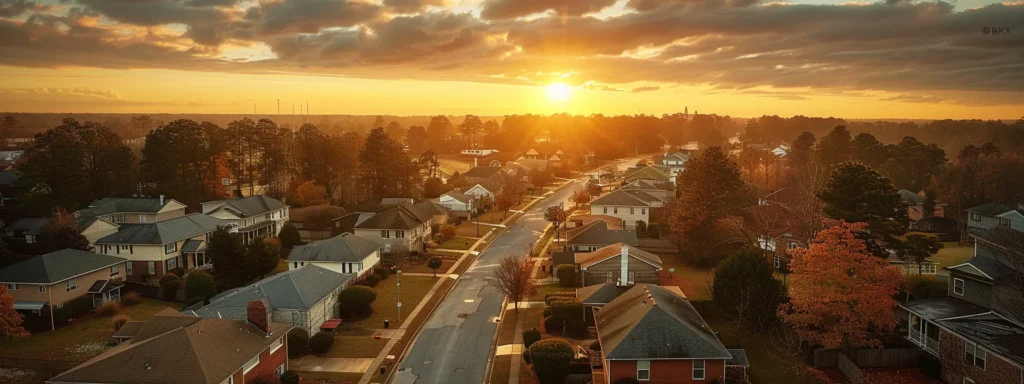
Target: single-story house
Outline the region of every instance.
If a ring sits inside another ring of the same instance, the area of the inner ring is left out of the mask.
[[[288,256],[287,260],[290,270],[298,269],[308,264],[317,265],[339,273],[348,274],[354,274],[358,277],[368,273],[380,260],[380,250],[382,245],[372,240],[360,237],[350,233],[345,233],[329,239],[317,241],[304,245],[294,247]]]
[[[440,196],[439,199],[438,204],[449,209],[451,214],[458,217],[466,218],[470,217],[476,206],[476,199],[472,196],[467,195],[457,190],[453,190]]]
[[[5,284],[14,300],[15,309],[37,313],[47,306],[62,308],[66,302],[88,294],[93,296],[93,306],[97,307],[109,301],[120,302],[120,281],[123,277],[126,261],[123,257],[101,255],[90,252],[71,249],[64,249],[34,257],[0,269],[0,284]]]
[[[584,286],[600,283],[613,283],[624,286],[647,283],[656,285],[659,281],[658,272],[662,270],[662,261],[657,255],[623,243],[615,243],[591,252],[575,254],[575,262],[581,273]]]
[[[638,239],[636,233],[630,230],[615,230],[609,229],[607,223],[601,220],[596,220],[586,225],[568,230],[566,237],[566,242],[565,249],[577,252],[590,252],[609,245],[617,243],[621,243],[636,247],[638,244]]]

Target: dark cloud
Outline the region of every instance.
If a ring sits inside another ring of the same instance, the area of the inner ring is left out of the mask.
[[[429,6],[440,6],[444,5],[444,0],[383,0],[384,5],[395,11],[402,13],[411,13],[420,11]]]
[[[267,34],[288,33],[317,33],[323,28],[330,28],[349,27],[377,19],[382,16],[383,7],[375,4],[360,1],[338,0],[285,0],[261,3],[247,10],[245,19],[258,23],[260,31]]]
[[[76,0],[76,3],[116,21],[132,24],[148,26],[176,23],[189,25],[229,21],[231,16],[226,10],[209,5],[197,5],[190,2],[175,0],[150,0],[146,1],[128,0]]]
[[[44,10],[48,7],[35,2],[26,0],[0,0],[0,17],[11,17],[18,16],[28,11],[40,11]]]
[[[660,86],[640,86],[642,87],[637,87],[632,89],[631,93],[639,93],[643,92],[656,91],[660,89]]]
[[[588,13],[599,11],[614,4],[616,0],[485,0],[482,5],[481,18],[492,20],[511,19],[551,10],[561,15],[577,16]]]

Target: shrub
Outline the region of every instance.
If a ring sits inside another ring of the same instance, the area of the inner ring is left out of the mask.
[[[124,306],[133,306],[138,304],[142,301],[140,295],[136,292],[129,292],[121,296],[121,304]]]
[[[369,274],[365,279],[367,283],[367,285],[371,287],[375,287],[381,280],[380,276],[375,274]]]
[[[947,283],[942,282],[933,276],[909,276],[904,278],[904,289],[912,295],[915,300],[937,297],[942,297],[947,295]]]
[[[584,316],[584,305],[578,300],[574,299],[570,301],[555,301],[551,303],[550,307],[553,316],[559,317],[567,321],[575,319],[583,320]]]
[[[294,328],[287,333],[288,355],[289,359],[301,356],[307,352],[309,343],[309,336],[307,331],[301,328]]]
[[[571,301],[576,299],[574,295],[570,296],[566,296],[559,295],[555,296],[550,296],[545,299],[545,304],[549,306],[552,302],[559,301]]]
[[[113,317],[112,321],[115,332],[119,330],[123,325],[132,320],[131,319],[128,315],[126,315],[120,314]]]
[[[187,307],[190,307],[197,304],[206,302],[206,297],[202,296],[192,296],[194,297],[190,297],[187,301]]]
[[[551,311],[550,307],[545,307],[542,315],[543,317],[547,317],[551,316]]]
[[[595,340],[589,345],[588,349],[594,351],[601,351],[601,345],[599,340]]]
[[[333,333],[321,331],[317,333],[310,339],[309,343],[309,347],[312,352],[316,354],[321,354],[325,353],[329,351],[334,341],[334,337]]]
[[[562,287],[575,287],[576,283],[576,273],[574,265],[563,264],[558,266],[556,270],[556,275],[559,280],[559,285]]]
[[[385,280],[389,277],[391,273],[389,269],[385,267],[381,266],[378,266],[373,268],[373,274],[379,276],[380,280]]]
[[[185,274],[185,269],[181,267],[177,267],[169,270],[168,271],[169,274],[173,274],[179,277],[179,278],[184,276]]]
[[[301,245],[302,243],[300,234],[296,227],[290,223],[285,223],[282,227],[278,234],[278,238],[280,241],[281,247],[285,249],[290,249],[297,245]]]
[[[267,372],[254,377],[246,383],[255,384],[281,384],[280,379],[272,372]]]
[[[167,274],[160,278],[160,283],[162,298],[167,301],[174,301],[178,291],[182,285],[182,281],[177,275],[171,274]]]
[[[119,314],[121,310],[121,304],[111,301],[100,306],[95,309],[95,313],[101,316],[107,316],[112,315]]]
[[[545,339],[535,343],[529,348],[530,358],[532,362],[533,368],[541,384],[563,384],[569,371],[569,365],[574,356],[573,349],[571,345],[566,341],[562,339]]]
[[[528,349],[524,349],[522,352],[522,356],[526,364],[530,366],[531,362],[529,351]]]
[[[918,368],[925,376],[936,380],[941,380],[941,362],[939,359],[928,353],[921,353],[918,357]]]
[[[544,318],[543,323],[545,330],[549,333],[556,330],[560,332],[562,329],[564,321],[561,319],[554,316],[548,316]]]
[[[712,286],[713,303],[729,318],[740,321],[760,329],[776,321],[778,308],[785,300],[785,289],[781,282],[775,278],[773,268],[761,255],[760,251],[748,248],[736,252],[723,261],[715,270]]]
[[[523,336],[522,334],[523,342],[523,348],[528,348],[534,343],[541,340],[542,336],[540,331],[535,328],[523,331]]]
[[[456,237],[456,227],[453,225],[441,225],[439,231],[443,235],[445,240],[449,240]]]
[[[296,371],[292,370],[287,370],[280,376],[280,380],[281,384],[298,384],[300,378]]]
[[[199,270],[189,273],[185,280],[185,294],[189,299],[199,296],[206,298],[216,295],[217,291],[216,284],[212,275],[208,272]]]
[[[339,296],[339,303],[340,309],[344,312],[356,314],[366,314],[372,311],[371,304],[375,301],[377,294],[371,288],[363,286],[351,286],[344,289]]]

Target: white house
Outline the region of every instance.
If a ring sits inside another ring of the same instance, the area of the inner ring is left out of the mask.
[[[282,226],[289,220],[289,208],[284,202],[264,195],[257,195],[249,197],[206,202],[202,203],[202,210],[204,214],[220,219],[225,221],[227,227],[233,232],[238,233],[246,244],[250,242],[256,237],[268,238],[277,236]]]
[[[457,190],[453,190],[440,196],[438,202],[440,205],[450,209],[452,215],[460,217],[469,217],[475,206],[475,201],[474,197],[465,194]]]
[[[297,269],[309,264],[316,265],[339,273],[352,274],[360,276],[370,271],[380,261],[380,251],[382,244],[369,239],[363,238],[350,233],[345,233],[329,239],[317,241],[304,245],[294,247],[289,254],[287,261],[290,269]]]
[[[359,236],[382,244],[382,254],[388,254],[394,252],[418,252],[424,250],[424,241],[430,239],[431,233],[431,216],[412,204],[404,203],[386,209],[356,224],[354,228],[354,234]]]

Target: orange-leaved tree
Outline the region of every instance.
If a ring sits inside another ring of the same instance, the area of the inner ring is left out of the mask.
[[[0,339],[5,339],[26,336],[28,333],[21,325],[25,317],[14,309],[14,301],[7,288],[6,284],[0,286]]]
[[[308,181],[298,186],[296,191],[298,202],[304,206],[312,206],[321,204],[325,204],[328,202],[328,198],[326,188],[322,186],[316,185],[314,181]]]
[[[851,223],[829,220],[808,248],[799,248],[789,251],[792,257],[790,291],[791,302],[780,307],[780,316],[795,329],[799,336],[807,342],[829,348],[881,347],[880,336],[892,330],[894,324],[892,310],[896,305],[894,298],[903,278],[898,270],[884,259],[872,256],[868,251],[864,240],[858,238],[855,234],[866,229],[866,223]]]

